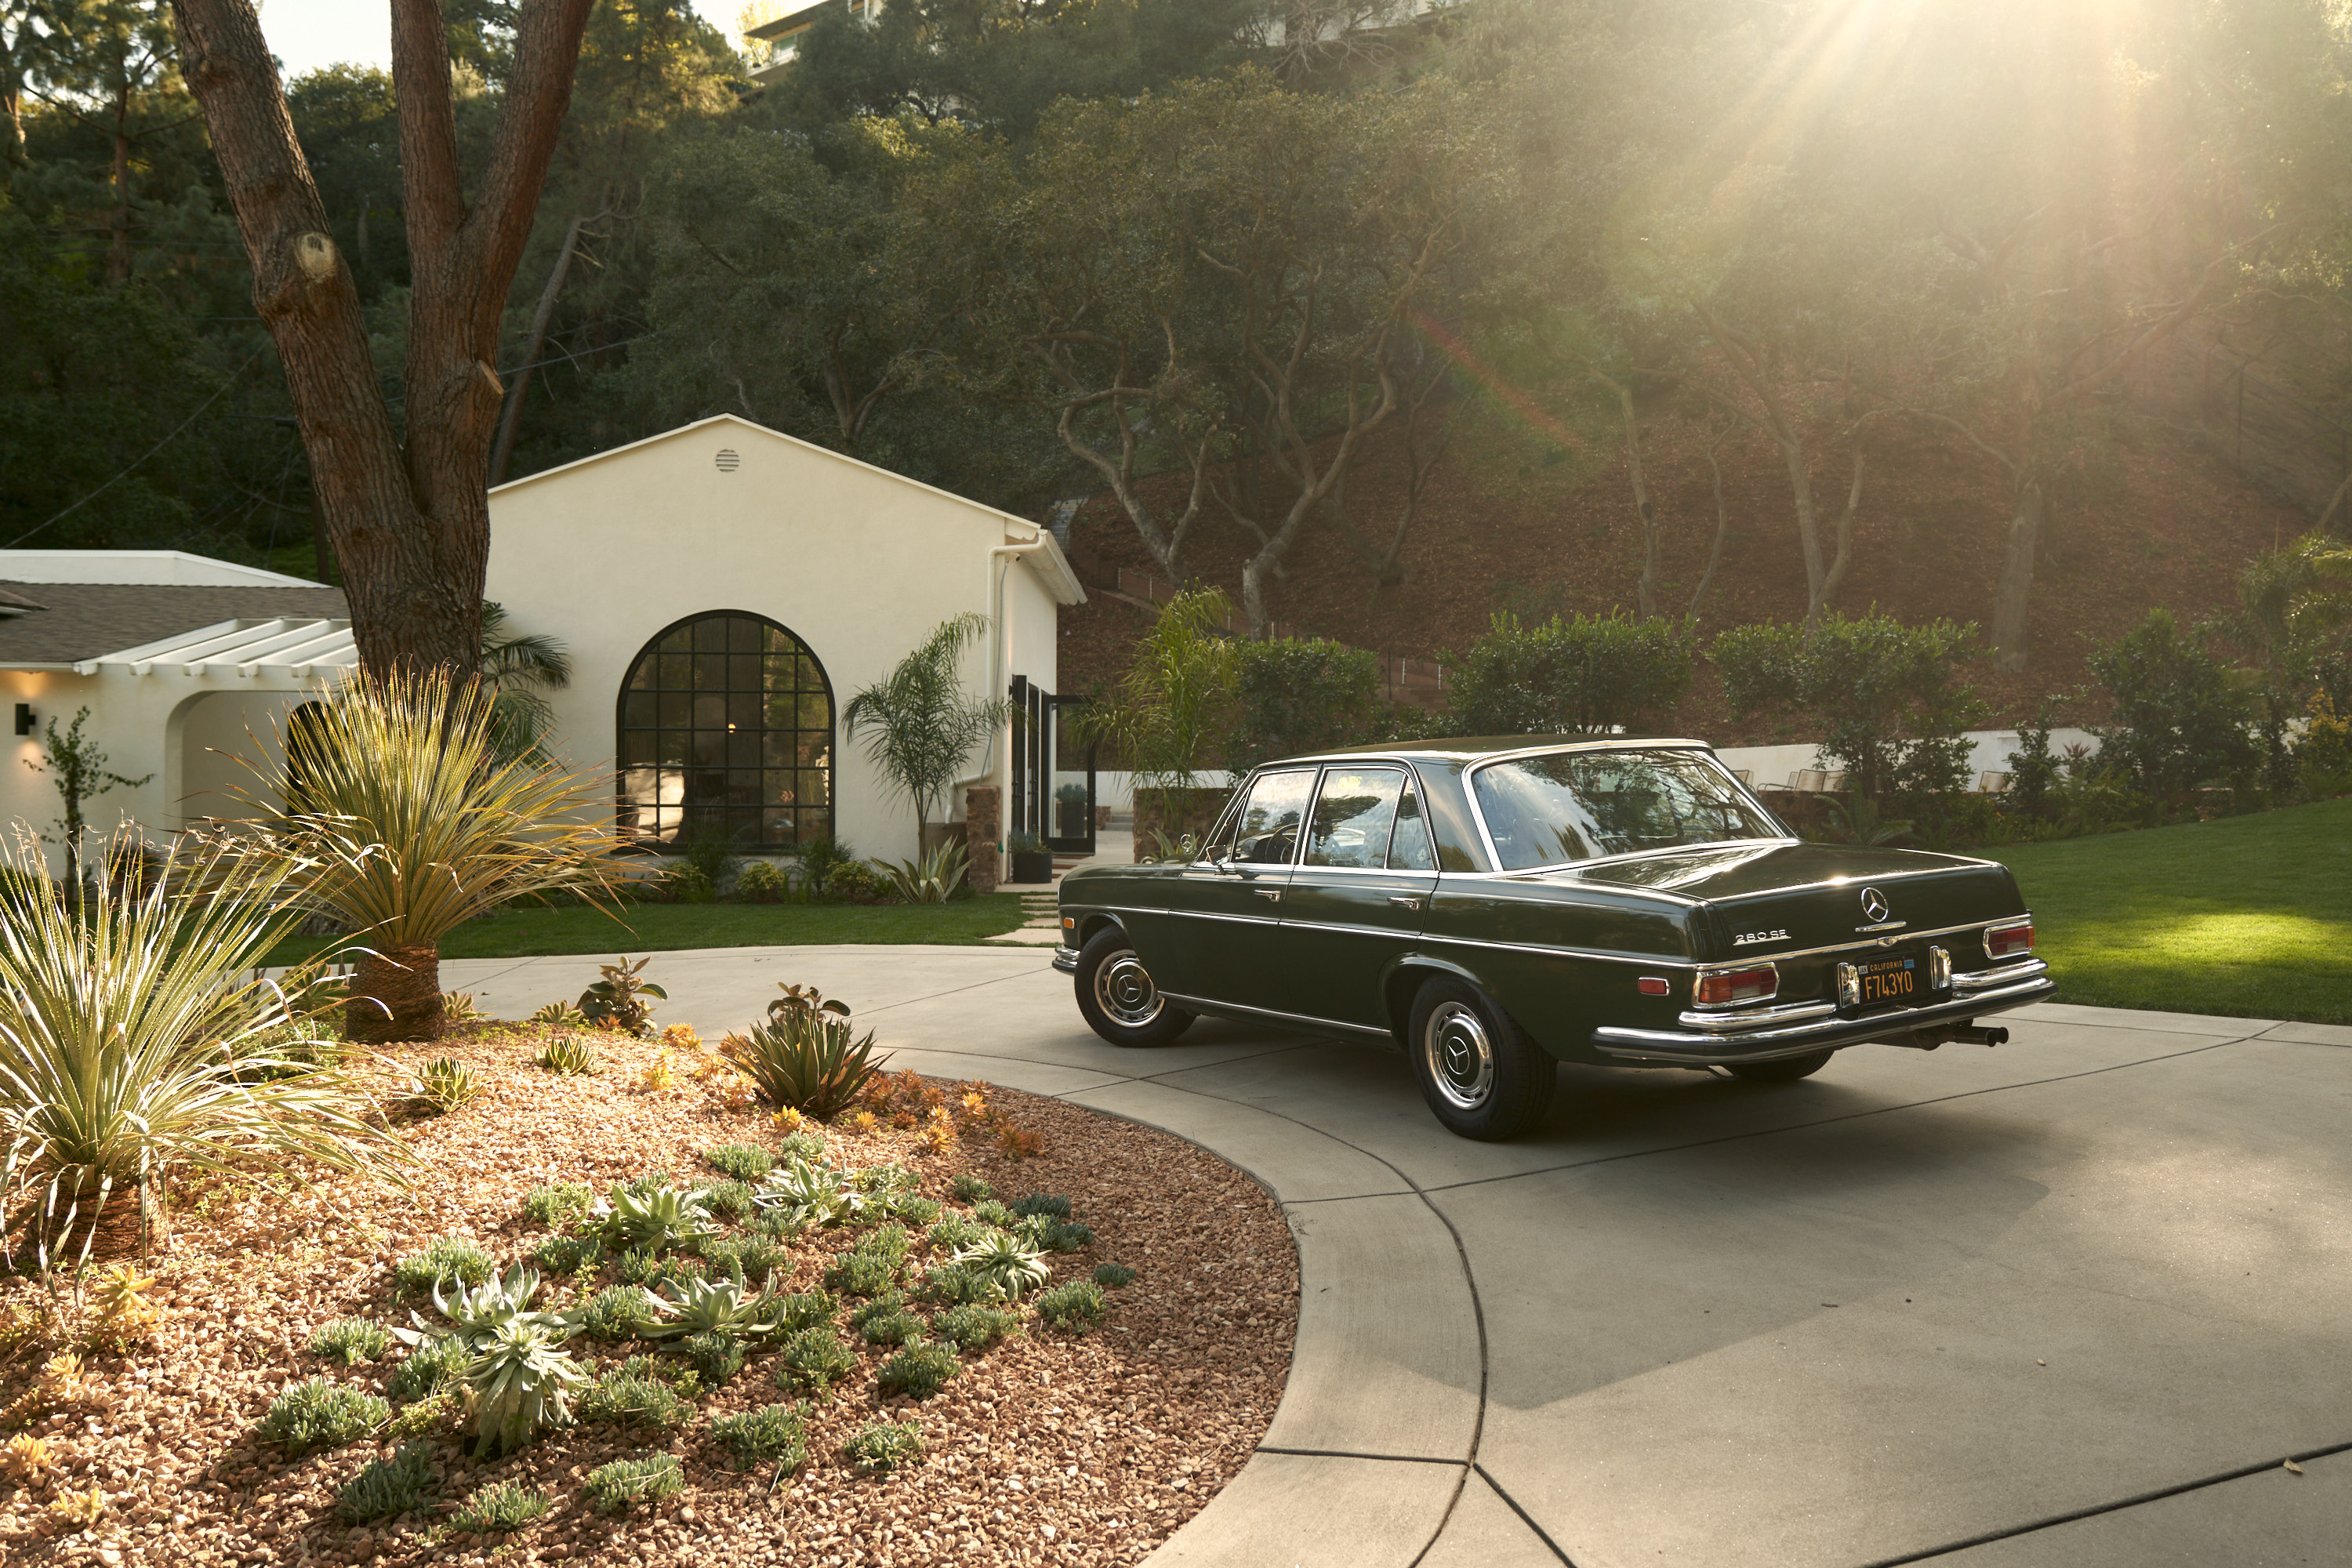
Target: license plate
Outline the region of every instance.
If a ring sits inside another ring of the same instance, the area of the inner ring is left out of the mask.
[[[1840,965],[1841,1003],[1849,1009],[1864,1011],[1894,1006],[1916,1005],[1924,997],[1926,987],[1925,967],[1916,955],[1893,955],[1884,958]]]

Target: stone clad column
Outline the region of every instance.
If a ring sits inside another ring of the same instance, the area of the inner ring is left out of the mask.
[[[1001,880],[1000,842],[1001,811],[1001,791],[997,785],[977,785],[967,790],[965,828],[969,868],[967,878],[976,894],[985,895],[996,891]]]

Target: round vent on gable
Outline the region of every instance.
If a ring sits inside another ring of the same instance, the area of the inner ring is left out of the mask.
[[[739,454],[732,448],[720,448],[716,455],[715,463],[719,471],[731,473],[738,468],[740,459]]]

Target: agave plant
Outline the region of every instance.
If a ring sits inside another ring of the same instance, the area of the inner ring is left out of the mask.
[[[539,1065],[561,1076],[593,1075],[600,1070],[597,1053],[590,1044],[572,1036],[559,1036],[548,1042],[536,1058]]]
[[[167,1184],[182,1173],[299,1161],[346,1173],[390,1173],[407,1151],[371,1121],[372,1100],[306,1024],[301,1009],[315,971],[275,982],[258,978],[260,965],[299,917],[287,907],[290,870],[273,857],[249,857],[223,843],[177,847],[134,889],[100,882],[72,907],[46,893],[43,846],[26,832],[0,846],[0,1209],[32,1219],[0,1235],[0,1261],[16,1267],[16,1248],[29,1246],[32,1266],[45,1270],[62,1258],[87,1261],[106,1227],[108,1251],[132,1251]]]
[[[620,838],[593,808],[599,787],[532,754],[505,755],[492,692],[471,679],[439,668],[421,673],[393,672],[352,682],[331,702],[301,709],[304,719],[285,733],[281,765],[253,765],[260,788],[246,792],[263,841],[277,852],[305,910],[331,918],[364,940],[345,1019],[350,1037],[363,1042],[435,1038],[445,1024],[436,946],[448,930],[520,897],[559,889],[602,901],[616,886]]]
[[[538,1026],[558,1029],[588,1027],[588,1019],[572,1002],[558,1000],[545,1004],[529,1016],[527,1022]]]
[[[830,1165],[794,1156],[772,1171],[761,1186],[753,1193],[753,1202],[763,1213],[793,1229],[830,1226],[854,1219],[871,1206],[872,1200]]]
[[[428,1061],[420,1070],[418,1078],[419,1097],[444,1112],[456,1110],[478,1096],[484,1087],[478,1073],[452,1058],[444,1057]]]
[[[651,1007],[643,1000],[648,996],[667,1001],[667,990],[640,978],[643,971],[651,961],[649,957],[632,964],[624,956],[612,964],[598,966],[603,978],[588,986],[578,1000],[577,1008],[590,1025],[641,1036],[650,1034]]]
[[[769,1101],[828,1121],[853,1102],[867,1083],[881,1072],[888,1057],[875,1058],[873,1032],[856,1039],[848,1019],[821,1008],[784,1013],[751,1026],[747,1034],[727,1036],[720,1046],[720,1058],[751,1080]]]
[[[519,1448],[542,1426],[570,1425],[569,1393],[589,1382],[589,1373],[560,1345],[572,1330],[550,1328],[542,1314],[526,1314],[499,1324],[486,1338],[465,1373],[477,1400],[476,1456],[494,1456]]]
[[[1001,1230],[992,1230],[980,1241],[957,1252],[950,1260],[955,1267],[992,1286],[1006,1299],[1016,1300],[1029,1289],[1042,1284],[1050,1277],[1043,1254],[1024,1244],[1022,1238]]]
[[[918,903],[945,903],[968,874],[968,858],[963,845],[951,840],[938,845],[917,859],[894,863],[877,858],[874,861],[900,900]]]
[[[691,1279],[664,1282],[657,1293],[648,1293],[658,1321],[640,1337],[655,1340],[719,1332],[748,1342],[781,1333],[789,1326],[789,1299],[765,1287],[754,1291],[730,1278],[716,1280]]]
[[[598,1206],[604,1219],[606,1245],[614,1249],[638,1248],[653,1251],[698,1240],[714,1233],[706,1204],[699,1191],[675,1185],[660,1186],[640,1193],[617,1184],[611,1189],[609,1202]]]

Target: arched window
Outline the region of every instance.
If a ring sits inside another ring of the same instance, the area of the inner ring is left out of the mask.
[[[834,706],[829,681],[819,661],[792,632],[773,621],[742,611],[719,611],[679,621],[648,642],[631,667],[619,697],[617,825],[650,847],[671,847],[705,837],[722,837],[747,849],[780,849],[832,834]]]

